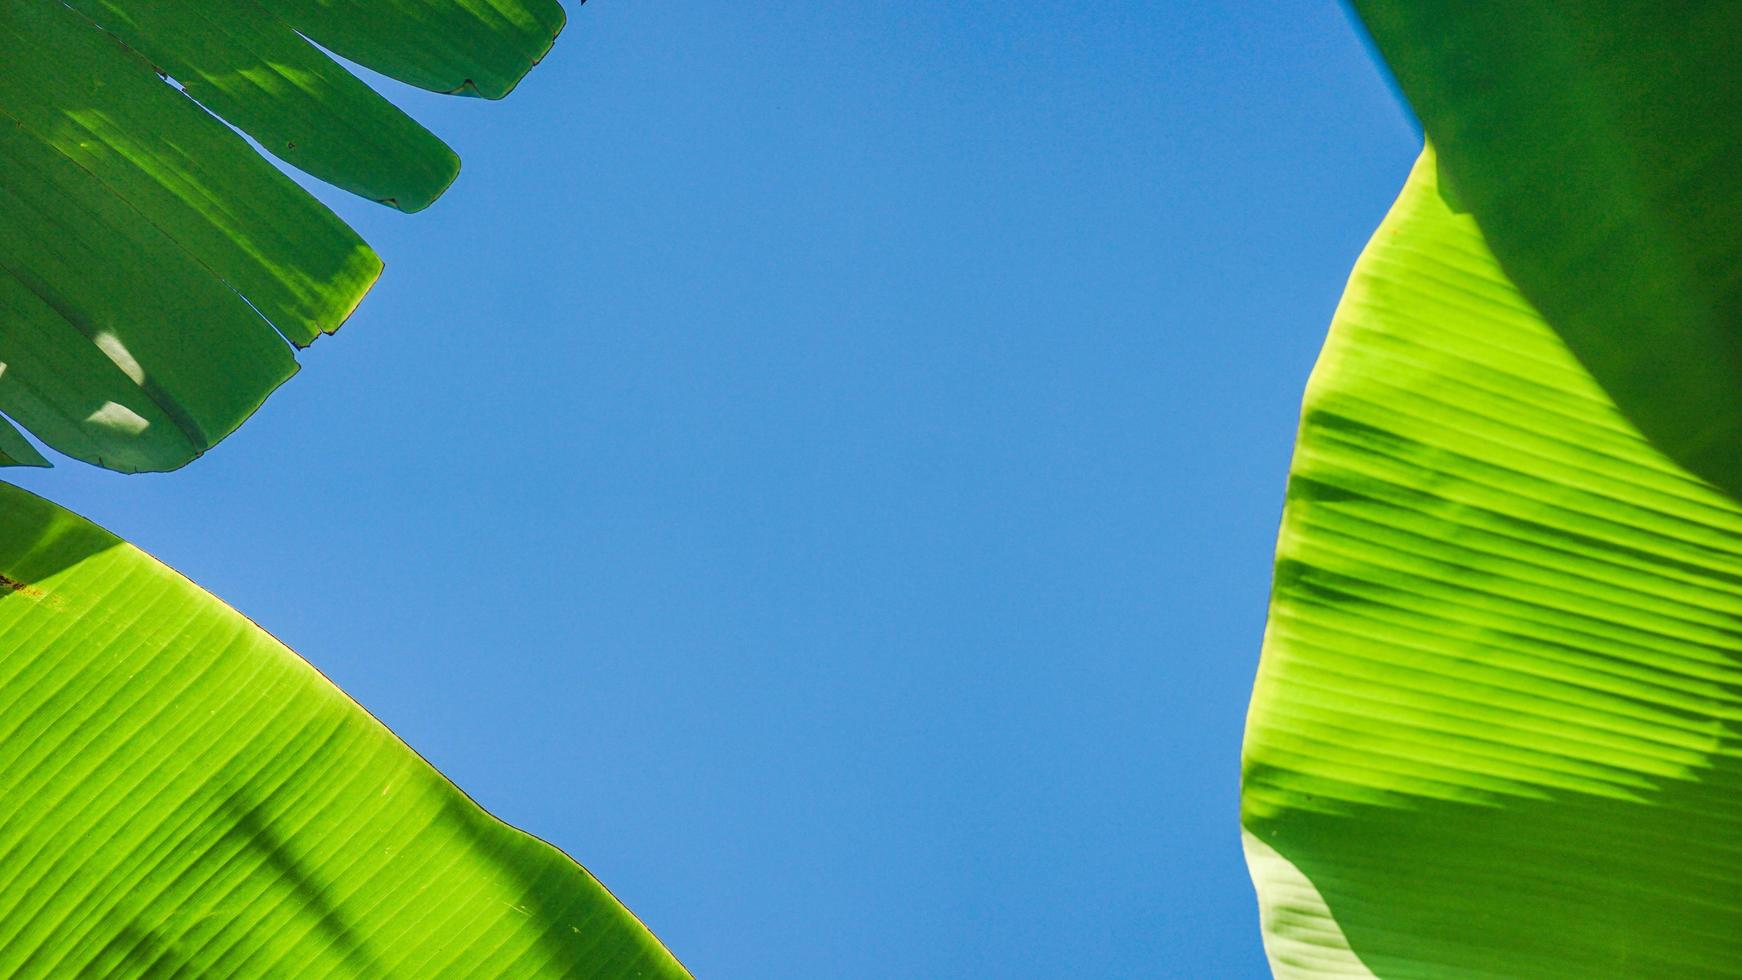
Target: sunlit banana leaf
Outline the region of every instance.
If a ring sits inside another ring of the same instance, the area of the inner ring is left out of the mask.
[[[1245,740],[1243,819],[1270,955],[1280,977],[1735,977],[1742,958],[1742,506],[1684,471],[1646,441],[1500,271],[1472,220],[1446,203],[1427,154],[1356,266],[1306,396],[1280,537],[1270,618]]]
[[[1742,4],[1730,2],[1653,3],[1590,0],[1562,3],[1518,3],[1499,0],[1353,0],[1436,148],[1458,198],[1473,213],[1502,266],[1641,431],[1671,458],[1735,494],[1742,494],[1742,170],[1742,74],[1735,48],[1742,35]]]
[[[124,472],[183,466],[233,430],[297,369],[292,350],[341,325],[382,270],[380,260],[347,226],[256,152],[214,113],[290,164],[360,195],[410,211],[429,205],[454,178],[459,164],[453,152],[306,39],[404,81],[441,91],[500,97],[548,50],[564,19],[556,0],[223,0],[8,0],[0,5],[0,362],[0,410],[57,451]],[[43,464],[8,440],[0,441],[0,463]]]
[[[234,611],[144,554],[67,511],[0,483],[0,975],[11,977],[180,976],[217,977],[682,977],[686,973],[635,918],[566,855],[491,818],[300,658]]]

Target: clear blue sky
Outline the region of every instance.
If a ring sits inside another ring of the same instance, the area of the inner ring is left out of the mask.
[[[1418,149],[1412,126],[1342,10],[1331,2],[1014,4],[1006,2],[738,4],[593,0],[572,18],[552,57],[505,103],[450,100],[385,86],[465,157],[460,183],[430,211],[408,217],[324,192],[388,260],[387,276],[346,328],[304,355],[304,370],[229,442],[178,475],[123,478],[71,464],[12,478],[128,536],[232,603],[299,650],[494,812],[579,857],[704,978],[1259,977],[1264,965],[1236,827],[1239,734],[1262,631],[1270,558],[1301,389],[1347,271]]]

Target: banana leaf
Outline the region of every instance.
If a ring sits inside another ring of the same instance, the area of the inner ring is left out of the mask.
[[[1445,180],[1482,229],[1502,268],[1643,434],[1671,459],[1736,496],[1742,493],[1742,182],[1742,74],[1734,51],[1742,30],[1742,3],[1649,3],[1589,0],[1573,3],[1513,3],[1500,0],[1353,0],[1356,8],[1439,154]]]
[[[7,976],[682,977],[688,974],[635,917],[565,854],[492,818],[303,661],[244,618],[144,554],[57,506],[0,483],[0,973]],[[339,327],[381,271],[381,261],[352,231],[251,147],[238,131],[281,160],[349,191],[409,212],[429,205],[458,173],[455,154],[315,45],[434,91],[502,98],[546,51],[564,22],[555,0],[395,0],[363,4],[310,0],[15,0],[0,7],[0,409],[56,451],[125,472],[178,468],[231,432],[297,367],[292,351]],[[0,418],[0,465],[48,465],[21,431]]]
[[[1271,961],[1278,977],[1734,977],[1742,957],[1742,505],[1679,465],[1637,426],[1501,269],[1471,214],[1460,211],[1465,185],[1448,195],[1430,150],[1357,263],[1306,391],[1278,547],[1272,602],[1243,751],[1242,821]]]
[[[152,558],[62,508],[0,483],[0,975],[11,977],[180,976],[219,977],[685,977],[685,972],[633,915],[565,854],[492,818],[301,659],[249,621]]]
[[[339,327],[381,273],[382,261],[352,230],[253,149],[241,133],[287,163],[354,193],[409,211],[427,206],[452,182],[460,166],[453,152],[315,45],[426,89],[500,98],[542,57],[565,22],[556,0],[398,0],[364,3],[303,0],[9,0],[0,6],[0,289],[0,410],[59,453],[125,472],[175,469],[198,456],[238,427],[297,367],[292,351]],[[45,465],[41,454],[16,450],[17,432],[1,424],[0,464]]]

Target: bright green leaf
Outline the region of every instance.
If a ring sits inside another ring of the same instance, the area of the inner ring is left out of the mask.
[[[447,977],[684,977],[684,970],[602,886],[560,852],[493,819],[301,659],[237,613],[144,554],[67,511],[0,483],[0,975],[22,977],[122,976]]]
[[[1357,264],[1307,391],[1280,537],[1271,612],[1243,753],[1243,820],[1273,963],[1280,976],[1694,978],[1735,975],[1742,952],[1742,506],[1675,465],[1641,435],[1501,272],[1472,220],[1444,203],[1428,153]]]
[[[1736,68],[1736,40],[1742,37],[1742,4],[1617,2],[1511,3],[1494,0],[1353,0],[1433,143],[1462,205],[1470,209],[1505,270],[1638,428],[1673,460],[1735,494],[1742,494],[1742,184],[1742,72]]]

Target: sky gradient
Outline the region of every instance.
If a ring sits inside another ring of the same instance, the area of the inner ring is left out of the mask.
[[[296,648],[495,814],[559,845],[589,867],[702,978],[1261,977],[1265,971],[1236,817],[1240,731],[1263,626],[1270,560],[1301,390],[1348,270],[1419,149],[1415,129],[1343,11],[1333,3],[1012,5],[1007,3],[734,5],[597,0],[578,8],[552,56],[504,103],[445,99],[374,79],[463,155],[461,180],[431,211],[409,217],[320,189],[388,261],[385,278],[343,331],[303,354],[304,370],[231,440],[177,475],[123,478],[72,463],[7,477],[99,522],[178,568]]]

